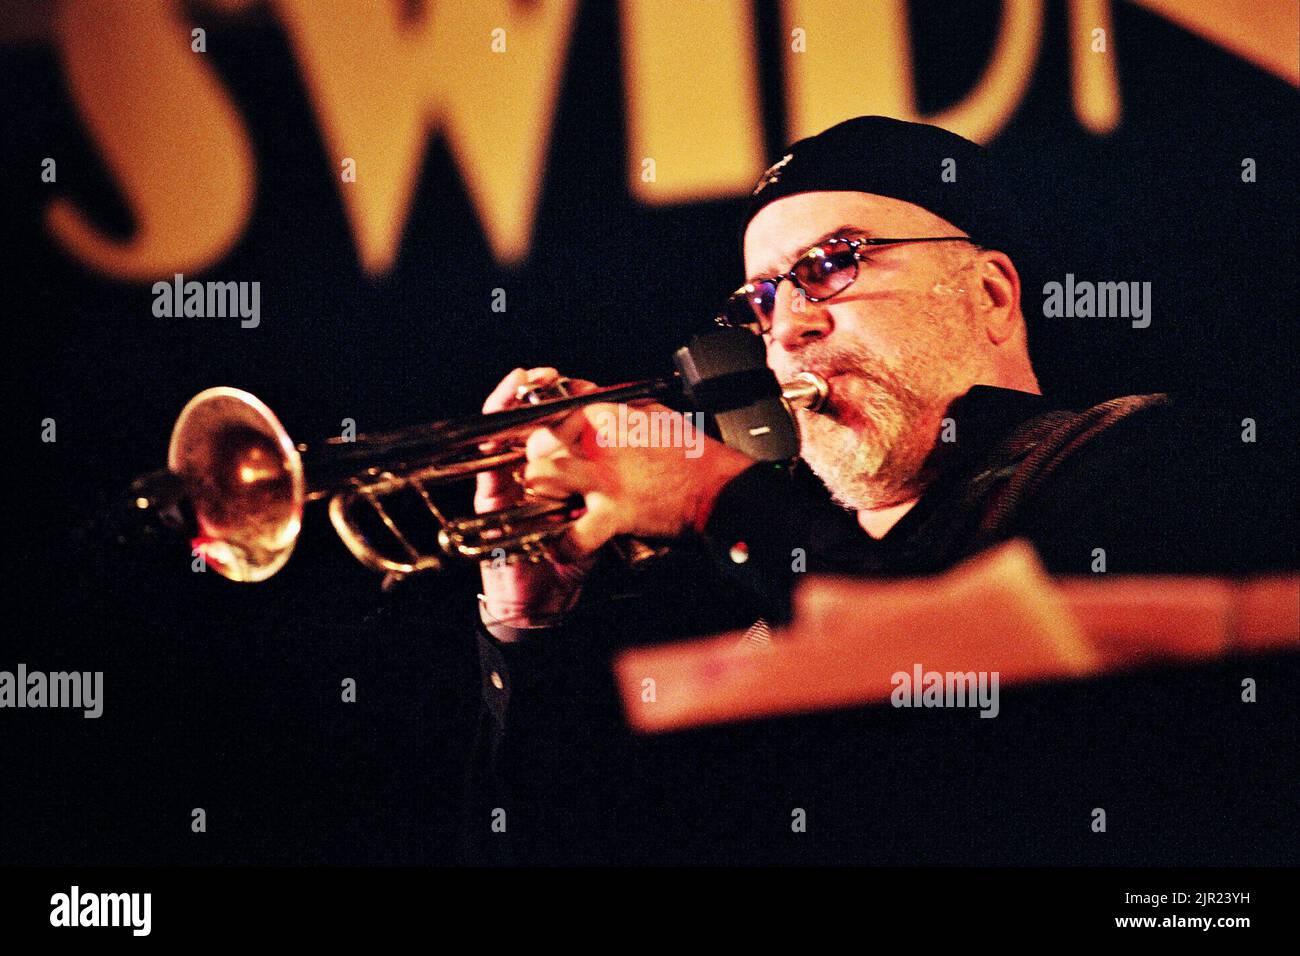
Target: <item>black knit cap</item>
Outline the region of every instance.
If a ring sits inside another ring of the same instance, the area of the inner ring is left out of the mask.
[[[984,147],[939,127],[878,116],[861,116],[839,123],[816,135],[795,142],[762,174],[748,202],[740,231],[742,247],[744,231],[757,212],[771,202],[790,195],[813,191],[857,191],[894,198],[920,206],[948,221],[983,246],[1011,252],[1014,236],[1008,211],[1002,204],[1010,191],[1000,181],[993,156]]]

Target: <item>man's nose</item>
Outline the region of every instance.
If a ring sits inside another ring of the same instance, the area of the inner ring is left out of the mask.
[[[828,310],[819,303],[809,301],[804,293],[793,282],[786,280],[778,286],[774,305],[771,334],[774,341],[791,351],[796,350],[811,342],[825,337],[830,334],[833,324]]]

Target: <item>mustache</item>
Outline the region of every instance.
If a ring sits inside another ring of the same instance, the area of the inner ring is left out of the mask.
[[[897,395],[911,395],[912,391],[895,372],[882,362],[859,353],[837,352],[829,352],[807,358],[798,365],[796,372],[810,371],[828,381],[834,376],[846,374],[853,375],[873,383],[885,391]]]

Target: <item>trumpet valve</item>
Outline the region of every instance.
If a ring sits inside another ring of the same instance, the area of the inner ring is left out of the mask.
[[[515,397],[516,401],[535,405],[545,401],[557,398],[570,397],[571,393],[568,387],[570,380],[565,377],[559,377],[550,385],[530,384],[521,385],[516,390]]]

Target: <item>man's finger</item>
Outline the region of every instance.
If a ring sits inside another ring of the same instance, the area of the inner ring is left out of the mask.
[[[585,395],[597,390],[601,387],[594,382],[587,380],[572,378],[567,379],[569,392],[573,395]]]
[[[525,402],[518,398],[519,390],[525,386],[551,386],[561,377],[556,368],[547,366],[527,369],[517,368],[508,373],[495,388],[483,405],[483,412],[487,414],[524,406]],[[517,502],[520,496],[520,490],[510,471],[504,469],[477,475],[474,505],[477,511],[504,507]],[[536,459],[561,453],[566,443],[549,428],[539,428],[530,435],[528,446],[528,457]],[[596,383],[581,379],[567,379],[567,387],[570,393],[576,395],[587,394],[599,388]],[[496,452],[499,447],[497,442],[485,441],[478,446],[485,453]],[[577,436],[581,434],[581,421],[574,421],[569,427]],[[560,434],[567,438],[570,431],[562,429]],[[565,418],[580,417],[577,412]]]
[[[514,369],[503,378],[488,396],[482,407],[482,413],[490,413],[503,410],[513,403],[515,394],[518,388],[527,382],[527,370],[520,367]]]
[[[549,427],[541,427],[530,433],[525,446],[526,457],[530,461],[539,460],[566,452],[566,447]]]
[[[546,457],[527,462],[523,475],[525,484],[530,492],[547,497],[563,498],[573,494],[586,494],[597,489],[597,471],[591,463],[567,455],[560,457]]]
[[[600,415],[599,410],[607,410],[602,414],[608,414],[615,406],[603,404],[594,404],[573,411],[560,420],[548,426],[537,429],[530,434],[526,444],[526,452],[530,460],[548,456],[553,456],[562,449],[574,454],[580,454],[583,448],[584,435],[592,428],[590,418],[593,414]],[[597,416],[596,421],[604,420]]]
[[[567,560],[593,553],[614,537],[617,532],[617,525],[613,511],[605,507],[590,508],[581,516],[573,522],[569,530],[555,545],[557,554]]]
[[[521,405],[516,396],[519,388],[527,384],[549,384],[558,378],[558,371],[552,367],[539,367],[530,369],[516,368],[505,376],[485,401],[482,410],[486,415]],[[517,502],[521,496],[521,490],[507,469],[479,473],[476,479],[474,506],[477,511],[490,510],[511,505]],[[500,449],[498,442],[486,441],[479,444],[479,450],[484,453],[494,453]]]

